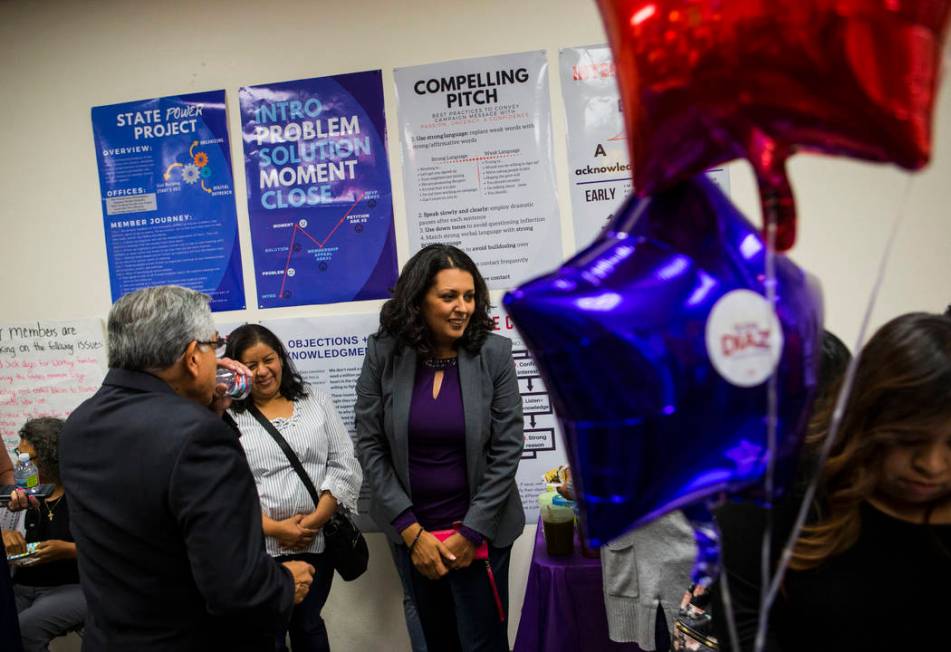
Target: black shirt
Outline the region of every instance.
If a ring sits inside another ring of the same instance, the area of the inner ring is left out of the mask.
[[[951,525],[923,525],[896,519],[866,503],[861,506],[861,534],[853,547],[808,571],[788,571],[771,613],[767,648],[770,652],[903,650],[950,649],[949,637],[942,632],[944,619],[951,610]],[[765,520],[763,510],[747,505],[730,505],[718,513],[725,567],[729,569],[730,586],[736,615],[741,650],[752,650],[758,615],[761,537]],[[775,511],[774,562],[791,529],[797,506],[788,502]],[[720,599],[714,599],[714,619],[722,650],[730,650]]]
[[[51,540],[73,541],[69,528],[69,518],[66,494],[63,494],[59,499],[42,504],[36,509],[29,509],[25,514],[26,537],[27,544]],[[17,569],[14,576],[14,583],[27,586],[41,586],[45,587],[79,583],[78,567],[76,558],[56,561],[34,566],[22,566]]]

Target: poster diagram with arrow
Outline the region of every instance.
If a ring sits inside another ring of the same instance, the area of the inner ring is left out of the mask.
[[[224,95],[223,90],[94,107],[91,111],[101,190],[104,227],[113,301],[126,293],[149,285],[178,284],[210,294],[212,310],[243,310],[245,303]]]
[[[557,420],[552,408],[548,392],[539,374],[534,361],[509,317],[502,307],[492,308],[492,317],[495,324],[495,332],[512,340],[512,355],[522,401],[525,439],[523,453],[516,477],[527,522],[535,522],[538,517],[537,495],[545,491],[544,472],[568,462]]]
[[[173,172],[178,172],[178,181],[194,186],[200,182],[200,190],[209,194],[213,194],[213,190],[208,183],[213,175],[214,171],[213,166],[209,166],[209,157],[206,151],[196,149],[200,144],[198,140],[193,140],[188,150],[187,162],[174,162],[168,165],[163,174],[163,179],[166,184],[174,182],[175,176]]]
[[[390,179],[385,145],[386,137],[381,70],[240,88],[239,92],[248,192],[248,200],[259,307],[264,308],[385,298],[397,279],[397,267]]]

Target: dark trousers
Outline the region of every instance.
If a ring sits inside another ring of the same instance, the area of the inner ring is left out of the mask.
[[[3,547],[0,544],[0,641],[3,645],[3,649],[12,652],[22,652],[21,640],[16,605],[12,585],[11,577]]]
[[[429,650],[443,652],[508,652],[507,622],[508,604],[508,571],[511,547],[496,548],[489,545],[489,559],[507,620],[501,623],[484,561],[474,561],[468,568],[452,571],[441,580],[428,580],[413,567],[412,581],[418,614]],[[408,550],[402,545],[400,553],[409,558]]]
[[[662,603],[658,600],[657,609],[655,615],[655,652],[667,652],[671,650],[672,644],[670,631]]]
[[[403,591],[403,602],[404,614],[412,652],[428,652],[424,633],[419,618],[412,583],[413,565],[408,555],[404,554],[405,546],[401,544],[397,544],[390,541],[389,545],[400,578]]]
[[[277,641],[276,650],[280,652],[286,652],[286,636],[289,632],[292,652],[328,652],[330,648],[326,626],[321,616],[321,611],[329,594],[334,574],[334,569],[327,554],[301,553],[276,557],[278,562],[293,560],[303,561],[312,565],[316,571],[310,591],[301,603],[295,606],[287,632],[283,632]]]
[[[86,615],[86,601],[79,584],[69,584],[47,587],[37,587],[14,584],[14,590],[24,652],[48,652],[50,641],[69,632],[81,629]]]

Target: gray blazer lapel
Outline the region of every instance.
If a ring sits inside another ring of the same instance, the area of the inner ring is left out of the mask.
[[[412,349],[403,346],[395,361],[393,384],[393,452],[397,475],[409,490],[408,459],[408,421],[415,379],[416,367],[416,352]]]
[[[471,492],[474,492],[475,480],[481,462],[482,452],[482,444],[481,439],[483,398],[480,355],[473,354],[461,349],[458,356],[458,368],[464,412],[466,447],[467,473]]]

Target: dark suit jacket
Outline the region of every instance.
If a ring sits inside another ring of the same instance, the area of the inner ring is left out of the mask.
[[[524,444],[522,407],[509,339],[490,333],[478,354],[459,351],[458,368],[464,411],[468,484],[471,498],[463,524],[482,534],[496,547],[509,546],[521,533],[524,526],[524,513],[515,479]],[[359,459],[372,490],[371,517],[394,542],[402,541],[390,523],[411,505],[408,453],[408,420],[417,364],[416,351],[400,345],[393,337],[373,335],[368,342],[367,353],[357,387],[356,420]]]
[[[273,650],[275,632],[287,623],[293,604],[294,585],[290,575],[265,553],[259,501],[250,469],[233,430],[207,408],[175,394],[166,382],[146,373],[110,369],[100,390],[71,414],[60,436],[60,471],[69,499],[71,527],[77,546],[81,583],[89,605],[83,649],[93,651]]]

